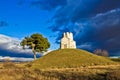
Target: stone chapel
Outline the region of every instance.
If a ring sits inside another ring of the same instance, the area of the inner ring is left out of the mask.
[[[60,45],[60,49],[72,48],[76,48],[76,43],[73,39],[73,34],[71,32],[68,32],[64,33],[62,38],[61,41]]]

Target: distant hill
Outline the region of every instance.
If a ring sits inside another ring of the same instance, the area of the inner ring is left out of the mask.
[[[82,67],[80,66],[84,67],[88,66],[101,65],[116,64],[116,63],[112,61],[108,58],[103,57],[95,55],[89,52],[83,50],[77,49],[64,49],[60,50],[56,50],[51,52],[44,56],[39,59],[32,62],[32,67],[38,68],[42,68],[40,69],[45,68],[71,68]]]

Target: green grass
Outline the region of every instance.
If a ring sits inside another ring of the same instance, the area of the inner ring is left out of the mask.
[[[120,64],[120,58],[111,58],[112,61],[119,62]]]
[[[61,50],[56,50],[51,52],[37,60],[36,60],[33,62],[32,62],[31,66],[32,64],[32,68],[38,68],[43,69],[50,68],[54,69],[52,68],[70,68],[85,67],[89,66],[104,65],[108,65],[117,64],[108,58],[99,56],[98,56],[86,51],[78,49],[63,49]]]

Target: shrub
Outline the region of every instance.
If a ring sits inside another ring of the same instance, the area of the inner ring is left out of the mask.
[[[33,66],[31,65],[33,64],[27,64],[24,66],[29,67]]]

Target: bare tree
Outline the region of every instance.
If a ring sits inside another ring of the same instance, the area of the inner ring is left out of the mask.
[[[94,54],[101,56],[103,56],[108,57],[109,55],[109,54],[107,50],[97,49],[94,51]]]

